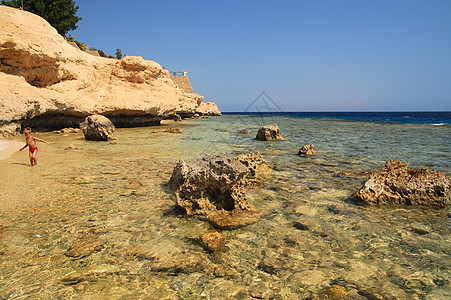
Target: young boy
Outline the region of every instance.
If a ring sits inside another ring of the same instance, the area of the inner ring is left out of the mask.
[[[38,149],[35,142],[36,141],[45,142],[43,143],[49,144],[49,143],[42,139],[37,138],[32,136],[31,133],[31,128],[27,127],[28,128],[25,128],[23,133],[24,133],[26,141],[26,143],[20,150],[20,151],[24,150],[28,145],[29,149],[29,154],[30,162],[32,166],[36,165],[37,163],[36,154],[37,156]]]

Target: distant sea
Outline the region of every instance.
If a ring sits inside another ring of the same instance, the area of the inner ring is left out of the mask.
[[[428,124],[440,126],[441,125],[451,125],[451,111],[429,112],[352,112],[283,112],[277,111],[275,112],[225,112],[222,114],[243,115],[263,115],[280,116],[300,118],[310,118],[319,119],[323,118],[330,119],[340,119],[354,121],[381,122],[412,124]]]

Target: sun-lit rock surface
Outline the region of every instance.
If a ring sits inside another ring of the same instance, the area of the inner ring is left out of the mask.
[[[422,169],[409,169],[406,163],[393,160],[388,160],[381,172],[372,174],[367,182],[365,182],[364,186],[354,193],[351,197],[358,203],[370,205],[415,205],[444,207],[450,203],[451,191],[451,179],[442,172],[424,168]]]
[[[213,225],[219,228],[235,228],[255,222],[261,214],[255,207],[246,200],[246,186],[258,184],[262,178],[269,175],[272,170],[271,166],[264,160],[260,153],[256,152],[246,155],[242,154],[233,158],[217,155],[208,155],[197,162],[192,164],[187,164],[184,160],[180,160],[174,169],[169,184],[175,193],[177,205],[188,215],[199,215],[206,216]]]
[[[109,117],[117,127],[142,126],[156,124],[166,116],[174,115],[218,114],[217,106],[203,103],[203,96],[193,93],[185,93],[170,79],[169,72],[161,67],[158,63],[135,56],[126,56],[120,60],[96,57],[73,47],[52,27],[42,18],[31,13],[0,5],[0,83],[0,131],[3,135],[14,134],[22,125],[50,129],[60,129],[66,127],[76,127],[87,115],[100,114]]]

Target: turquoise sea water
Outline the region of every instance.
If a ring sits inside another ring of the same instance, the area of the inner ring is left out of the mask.
[[[342,172],[379,171],[389,158],[407,162],[411,168],[428,167],[451,175],[451,127],[442,125],[354,121],[339,119],[227,114],[223,116],[174,123],[183,129],[183,134],[166,133],[164,127],[117,129],[114,142],[88,142],[79,134],[62,135],[43,133],[36,135],[49,141],[50,145],[39,144],[38,167],[29,167],[27,153],[19,152],[0,162],[1,189],[0,218],[0,298],[48,298],[103,299],[107,294],[110,299],[245,299],[264,298],[287,299],[322,299],[330,286],[340,285],[352,299],[445,299],[451,297],[451,245],[449,208],[439,209],[408,207],[360,207],[350,201],[348,197],[366,181],[364,177],[340,176]],[[248,227],[223,232],[228,237],[223,251],[211,255],[190,238],[211,228],[202,220],[180,216],[174,208],[174,200],[167,184],[173,168],[179,159],[194,161],[209,153],[229,155],[259,151],[273,168],[273,173],[263,187],[248,190],[248,200],[259,209],[268,209],[273,212]],[[285,141],[263,142],[254,140],[258,127],[277,122]],[[318,155],[300,158],[296,154],[303,144],[313,144]],[[68,256],[68,250],[78,247],[79,257]],[[306,225],[309,230],[300,230],[293,226],[296,221]],[[240,134],[239,130],[248,130],[251,134]]]
[[[267,102],[256,102],[254,105],[249,107],[250,110],[256,110],[260,112],[250,112],[226,113],[224,114],[241,115],[266,115],[292,117],[296,118],[333,119],[337,119],[353,121],[372,122],[383,122],[409,124],[430,124],[436,126],[451,125],[451,112],[447,111],[441,111],[423,112],[419,111],[411,112],[290,112],[292,111],[285,112],[275,106],[272,108],[275,110],[268,110]]]

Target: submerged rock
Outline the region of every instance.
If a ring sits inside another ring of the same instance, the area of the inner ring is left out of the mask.
[[[306,145],[302,146],[298,153],[298,155],[314,155],[315,153],[314,148],[313,150],[313,146],[311,143],[310,145]]]
[[[61,283],[71,285],[84,281],[94,281],[112,274],[116,274],[121,271],[120,267],[113,265],[103,264],[101,265],[95,265],[84,268],[82,270],[70,272],[60,279]]]
[[[443,207],[450,203],[451,178],[447,176],[442,172],[424,168],[422,169],[408,169],[407,164],[399,161],[391,160],[386,162],[385,166],[380,173],[375,173],[370,176],[369,180],[365,182],[364,186],[357,191],[352,195],[352,199],[360,204],[377,205],[419,205]]]
[[[273,212],[274,211],[268,210],[261,210],[257,211],[253,210],[254,211],[248,211],[225,213],[221,211],[209,215],[207,220],[217,229],[225,229],[230,230],[239,228],[248,225],[255,223],[258,219]]]
[[[88,237],[86,238],[80,239],[73,243],[70,247],[66,252],[65,254],[66,256],[76,258],[76,259],[88,256],[95,252],[97,252],[103,249],[104,247],[103,243],[96,238],[94,237]]]
[[[373,173],[374,172],[368,171],[357,171],[355,172],[338,172],[336,175],[340,177],[365,177],[369,178]]]
[[[172,256],[167,256],[162,259],[158,256],[155,257],[154,260],[150,261],[149,265],[152,271],[172,273],[190,273],[198,271],[202,269],[202,262],[201,258],[195,255],[188,253],[179,253]]]
[[[199,236],[199,241],[202,247],[206,250],[212,252],[214,252],[218,250],[223,247],[225,242],[226,238],[225,234],[212,230],[206,232]]]
[[[181,128],[175,127],[169,127],[166,131],[166,132],[171,133],[181,133],[183,132]]]
[[[322,292],[318,295],[321,299],[342,300],[351,300],[352,298],[347,291],[345,287],[338,285],[332,285],[332,286],[324,288]]]
[[[293,227],[294,227],[299,230],[309,230],[309,227],[306,225],[300,222],[295,222],[293,223]]]
[[[101,115],[91,115],[86,118],[84,122],[80,123],[80,127],[82,130],[86,140],[103,141],[107,141],[111,139],[113,134],[115,130],[115,127],[111,121],[107,118]]]
[[[283,261],[277,258],[270,257],[266,257],[262,259],[258,266],[259,268],[267,273],[272,274],[276,274],[280,271],[279,270],[283,268]]]
[[[268,163],[264,160],[260,153],[256,152],[248,155],[239,155],[233,158],[217,155],[207,155],[199,161],[193,164],[189,165],[182,160],[179,161],[175,167],[169,182],[170,186],[175,193],[176,199],[176,203],[188,215],[199,215],[206,216],[208,220],[219,227],[223,228],[229,225],[238,226],[243,223],[248,224],[253,221],[258,213],[255,207],[246,201],[245,190],[246,186],[258,184],[261,178],[271,173],[271,168]],[[235,222],[241,219],[247,222]]]
[[[280,130],[277,124],[271,124],[264,126],[260,127],[257,134],[256,139],[261,141],[278,140],[284,140],[284,139],[280,134]]]
[[[55,134],[65,134],[78,133],[82,130],[79,128],[72,128],[68,127],[70,128],[64,128],[60,130],[56,130],[52,132]]]

